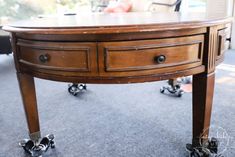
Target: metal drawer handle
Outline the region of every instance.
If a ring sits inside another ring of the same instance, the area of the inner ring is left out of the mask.
[[[165,62],[166,58],[164,55],[158,55],[160,56],[156,56],[154,59],[156,63],[157,62],[159,64],[161,64]]]
[[[45,55],[41,55],[40,54],[39,59],[42,63],[47,63],[45,62],[49,61],[49,55],[47,54],[43,54]]]

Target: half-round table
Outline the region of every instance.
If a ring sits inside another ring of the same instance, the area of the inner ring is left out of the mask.
[[[225,49],[225,42],[228,31],[227,29],[232,20],[227,17],[215,17],[204,14],[198,14],[188,13],[187,15],[179,13],[119,13],[115,14],[99,13],[93,14],[80,14],[72,16],[52,17],[17,22],[6,26],[3,29],[10,32],[16,69],[29,131],[30,139],[24,147],[31,155],[35,155],[36,150],[26,148],[33,143],[39,147],[40,142],[38,142],[41,137],[34,81],[34,77],[50,80],[67,82],[80,83],[112,84],[133,83],[156,81],[185,76],[189,75],[193,75],[193,134],[191,147],[194,148],[201,146],[203,141],[208,141],[214,87],[215,73],[215,67],[223,61]],[[53,136],[42,137],[41,143],[45,146],[52,145]]]

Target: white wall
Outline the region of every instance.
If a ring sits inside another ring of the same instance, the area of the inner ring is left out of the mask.
[[[233,0],[207,0],[207,13],[210,14],[222,16],[231,16],[233,13]]]
[[[188,5],[189,1],[190,0],[182,0],[181,7],[180,8],[180,12],[185,13],[187,13],[189,10],[189,3]]]
[[[232,36],[231,47],[233,49],[235,49],[235,19],[234,22],[232,30],[232,35],[231,38]],[[232,7],[233,5],[233,16],[235,16],[235,0],[234,1]]]

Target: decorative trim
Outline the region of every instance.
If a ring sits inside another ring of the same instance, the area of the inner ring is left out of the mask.
[[[22,59],[19,60],[20,63],[25,65],[28,66],[35,68],[48,70],[59,71],[69,71],[74,72],[72,71],[77,72],[82,72],[80,71],[85,72],[89,72],[91,71],[89,67],[89,66],[86,68],[66,68],[68,67],[64,68],[62,67],[48,66],[39,64],[35,64],[24,60]]]
[[[207,64],[206,69],[207,67],[207,72],[210,73],[214,71],[215,69],[216,62],[216,58],[218,53],[218,28],[216,27],[210,27],[208,31],[208,38],[210,39],[207,39],[208,43],[208,55],[206,59],[206,63],[204,64]]]

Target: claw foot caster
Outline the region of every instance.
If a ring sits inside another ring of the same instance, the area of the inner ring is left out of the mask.
[[[47,151],[49,147],[54,148],[55,148],[54,135],[52,134],[50,134],[42,138],[40,142],[35,142],[31,140],[27,139],[25,139],[18,144],[22,147],[23,147],[24,150],[33,157],[40,157]]]
[[[180,87],[180,84],[176,81],[178,80],[175,80],[171,79],[173,80],[168,80],[168,85],[166,86],[164,86],[160,88],[160,92],[163,93],[167,90],[169,93],[174,95],[178,97],[181,97],[182,96],[184,92]]]
[[[78,84],[72,83],[74,84],[69,84],[68,91],[71,95],[75,96],[80,92],[87,89],[87,88],[86,84]]]
[[[211,138],[211,140],[208,140],[210,141],[204,143],[200,146],[195,147],[191,144],[187,144],[186,147],[186,149],[189,153],[189,157],[225,157],[221,154],[218,154],[218,149],[219,143],[217,139],[215,138]]]

